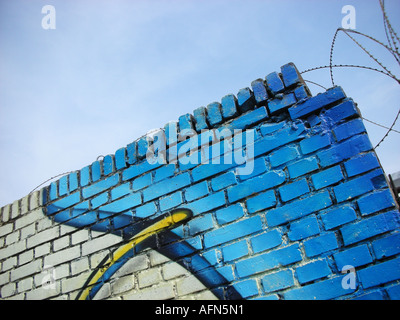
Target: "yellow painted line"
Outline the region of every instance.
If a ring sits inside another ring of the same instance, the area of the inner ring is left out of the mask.
[[[107,267],[99,269],[88,285],[88,287],[82,293],[79,300],[85,300],[89,294],[91,289],[90,287],[96,283],[107,270],[111,266],[130,250],[131,250],[137,245],[142,242],[146,239],[155,234],[166,229],[170,228],[174,225],[186,219],[189,215],[184,211],[178,211],[151,225],[134,236],[131,241],[126,244],[115,251],[112,258],[108,259],[105,264]]]

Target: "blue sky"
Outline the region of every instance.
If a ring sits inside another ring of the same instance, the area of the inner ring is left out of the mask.
[[[224,95],[237,92],[258,78],[262,78],[289,62],[294,62],[300,71],[329,63],[329,55],[332,38],[343,17],[341,10],[344,5],[353,5],[356,10],[356,29],[384,41],[385,37],[378,0],[344,1],[340,0],[268,1],[256,0],[152,1],[78,1],[0,0],[0,140],[1,154],[0,207],[21,198],[47,179],[64,172],[78,170],[96,160],[99,155],[111,154],[149,131],[213,101],[220,101]],[[364,117],[390,126],[399,108],[400,89],[394,80],[375,72],[357,69],[335,69],[335,83],[342,86],[347,95],[356,101]],[[334,63],[353,63],[374,67],[378,66],[342,33],[337,39],[334,54]],[[376,151],[387,174],[400,170],[400,134],[392,132]],[[399,67],[391,56],[369,41],[362,41],[394,74],[399,75]],[[46,30],[41,27],[43,5],[53,5],[56,10],[56,30]],[[400,31],[400,1],[386,0],[387,11],[396,30]],[[327,87],[331,86],[329,71],[325,69],[304,74],[304,78],[317,82]],[[366,122],[367,130],[375,146],[387,131]],[[310,89],[314,95],[324,90],[311,84]],[[400,130],[400,120],[395,129]]]

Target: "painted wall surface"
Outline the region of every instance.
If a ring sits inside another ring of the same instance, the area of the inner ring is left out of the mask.
[[[400,299],[400,228],[399,211],[365,129],[357,106],[338,86],[312,97],[293,63],[289,63],[281,69],[251,83],[251,87],[225,97],[167,124],[163,129],[149,134],[80,170],[63,177],[49,186],[1,209],[0,290],[3,299]]]

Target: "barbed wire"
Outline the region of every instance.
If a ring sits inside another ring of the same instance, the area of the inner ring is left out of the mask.
[[[64,176],[71,173],[76,172],[74,171],[68,171],[70,172],[65,172],[52,177],[43,182],[37,186],[30,192],[28,193],[30,194],[32,193],[41,186],[50,181],[61,176]]]

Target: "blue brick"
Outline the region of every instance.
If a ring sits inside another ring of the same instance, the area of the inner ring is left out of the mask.
[[[147,161],[143,161],[143,162],[132,166],[124,170],[122,178],[124,181],[129,180],[149,171],[159,168],[162,164],[161,164],[157,162],[153,164],[152,164]]]
[[[335,196],[338,202],[338,203],[355,198],[356,197],[367,193],[375,189],[374,179],[378,178],[381,174],[381,170],[379,169],[370,173],[341,184],[333,188]]]
[[[237,98],[232,94],[230,94],[225,96],[221,99],[222,115],[224,119],[229,119],[237,115],[238,114],[237,109],[238,104],[237,103]]]
[[[336,87],[329,89],[325,92],[298,103],[298,104],[288,109],[291,119],[297,119],[303,117],[327,107],[330,105],[339,101],[342,99],[347,98],[341,87]]]
[[[86,187],[82,189],[82,194],[84,198],[87,198],[97,194],[106,190],[118,184],[119,182],[119,174],[117,173],[98,182]]]
[[[246,87],[247,88],[240,89],[237,95],[238,103],[238,109],[240,113],[243,113],[252,109],[255,107],[256,103],[253,92],[248,88]]]
[[[103,211],[111,214],[126,211],[141,204],[141,198],[140,194],[136,193],[132,194],[108,204],[105,205],[100,208]]]
[[[305,265],[301,266],[296,269],[296,273],[298,281],[302,284],[319,279],[329,276],[331,273],[331,271],[327,262],[326,259],[322,259],[324,260],[317,260],[309,263]]]
[[[355,176],[368,171],[372,169],[377,168],[380,166],[379,162],[375,154],[371,152],[366,154],[355,157],[348,161],[344,163],[345,168],[348,176],[351,177]]]
[[[185,197],[188,202],[198,199],[208,194],[209,192],[208,188],[207,181],[204,181],[197,184],[191,186],[186,189],[185,193]]]
[[[333,278],[311,284],[297,288],[295,288],[285,292],[283,295],[285,300],[327,300],[336,298],[345,295],[349,294],[355,291],[357,289],[344,289],[342,285],[343,276],[339,276],[334,278]]]
[[[160,199],[160,207],[161,211],[165,211],[177,206],[183,203],[182,191],[181,193],[180,191],[175,193],[174,193],[165,197]]]
[[[278,73],[276,72],[272,72],[266,76],[266,82],[268,89],[271,93],[272,95],[276,95],[276,94],[281,92],[284,91],[285,88],[283,83]]]
[[[232,286],[240,295],[242,298],[246,298],[257,295],[259,293],[257,285],[256,280],[252,279],[249,279],[244,281],[235,283]]]
[[[305,251],[307,256],[310,257],[316,256],[328,251],[333,250],[338,248],[338,245],[336,237],[334,232],[330,232],[318,236],[315,238],[310,239],[305,241],[304,244]]]
[[[394,230],[400,226],[399,219],[399,213],[395,211],[391,211],[374,216],[369,218],[365,218],[362,220],[349,225],[344,226],[340,229],[344,242],[346,246],[369,238],[390,231]]]
[[[92,209],[94,209],[106,203],[107,203],[108,199],[108,193],[106,192],[92,199],[91,202]]]
[[[270,227],[279,225],[303,217],[312,213],[328,207],[333,204],[328,192],[324,190],[324,192],[312,195],[304,199],[294,201],[281,207],[274,209],[269,210],[266,214],[267,223]]]
[[[303,179],[287,184],[279,188],[280,197],[283,202],[286,202],[296,198],[300,196],[310,192],[307,181],[306,179]]]
[[[287,88],[297,84],[303,82],[302,78],[299,72],[296,67],[293,63],[288,63],[281,67],[282,78],[285,86]]]
[[[297,158],[299,154],[296,148],[296,147],[289,146],[285,146],[270,154],[269,159],[272,167],[277,167],[288,162]]]
[[[290,224],[290,229],[288,233],[288,236],[289,240],[294,241],[302,240],[309,237],[319,234],[320,232],[319,224],[315,215],[311,215],[311,216],[306,217],[298,221],[296,221]]]
[[[188,173],[184,173],[169,179],[153,184],[144,190],[143,193],[144,201],[146,202],[162,196],[182,188],[191,184],[190,177]]]
[[[211,180],[211,187],[214,191],[218,191],[229,186],[236,184],[236,178],[233,172],[228,172],[226,173],[221,175]]]
[[[385,300],[384,296],[382,291],[373,291],[371,292],[357,296],[351,300],[375,300],[373,301],[380,300]]]
[[[386,289],[390,299],[393,300],[400,300],[400,284],[389,287],[389,288]]]
[[[283,183],[286,179],[285,175],[283,171],[270,171],[260,176],[247,180],[236,186],[230,187],[228,190],[228,198],[231,203],[249,196],[253,194],[270,188],[275,187]]]
[[[175,121],[170,121],[164,126],[164,130],[166,138],[167,146],[170,146],[176,144],[178,141],[178,123]]]
[[[235,204],[226,208],[216,211],[216,216],[217,220],[220,225],[234,221],[240,218],[244,215],[243,207],[239,204]]]
[[[135,164],[138,160],[138,142],[136,141],[133,142],[127,145],[126,150],[126,159],[128,164]]]
[[[157,209],[154,202],[149,202],[149,203],[142,205],[136,208],[135,213],[135,217],[142,218],[146,218],[156,213]]]
[[[265,162],[265,158],[264,157],[260,157],[262,158],[253,159],[253,171],[249,174],[244,175],[244,174],[238,176],[241,181],[250,179],[254,177],[258,176],[263,173],[267,171],[267,167]]]
[[[303,154],[308,154],[328,146],[331,145],[331,139],[329,134],[323,133],[325,134],[317,135],[313,136],[307,139],[302,140],[300,143],[300,147]]]
[[[396,258],[398,259],[391,260],[378,264],[369,267],[358,271],[358,275],[364,288],[368,288],[383,284],[389,282],[400,279],[400,258]]]
[[[334,107],[333,107],[325,112],[324,117],[328,119],[330,123],[335,124],[339,123],[342,120],[347,119],[354,116],[359,116],[359,110],[351,99],[346,99],[344,102]]]
[[[395,203],[391,193],[387,188],[386,190],[373,193],[363,197],[358,200],[357,201],[358,206],[362,215],[366,215],[389,208],[395,206]]]
[[[114,170],[114,160],[113,155],[106,155],[103,160],[103,171],[104,175],[107,175],[111,174]]]
[[[137,142],[137,159],[144,159],[146,156],[147,151],[149,146],[149,142],[148,141],[147,136],[143,136],[145,137],[141,137]],[[129,161],[129,149],[128,147],[128,163]]]
[[[282,121],[283,122],[274,123],[270,123],[262,124],[260,128],[261,133],[263,136],[274,133],[279,130],[283,128],[286,124],[286,122]]]
[[[275,114],[280,113],[285,110],[289,107],[296,103],[296,99],[293,93],[289,93],[291,94],[286,94],[282,96],[276,96],[276,98],[268,102],[268,109],[271,114]]]
[[[126,167],[126,148],[121,148],[117,150],[115,154],[115,162],[116,170],[119,170]]]
[[[51,204],[47,205],[47,214],[51,214],[61,210],[65,209],[74,205],[80,202],[80,196],[79,192],[76,192],[69,195],[68,196],[56,201]]]
[[[337,127],[333,129],[334,135],[335,134],[337,140],[340,141],[348,138],[357,134],[358,134],[366,132],[365,126],[364,125],[361,119],[357,119],[350,121],[340,125]]]
[[[297,87],[294,91],[295,96],[298,101],[309,98],[311,95],[310,91],[309,90],[305,85],[300,85],[302,86]]]
[[[251,245],[254,253],[258,253],[263,251],[268,250],[280,245],[282,242],[282,234],[280,230],[278,229],[274,229],[272,230],[267,232],[253,237],[251,239]]]
[[[313,127],[321,124],[321,117],[314,114],[310,114],[312,115],[308,116],[306,120],[311,127]],[[319,130],[319,129],[320,128],[316,129]]]
[[[214,226],[213,217],[212,219],[212,214],[207,214],[200,217],[198,217],[188,222],[189,229],[189,233],[191,236],[208,230],[213,228]]]
[[[124,196],[132,192],[129,181],[128,183],[123,184],[116,187],[111,190],[111,199],[112,201],[119,198]]]
[[[258,79],[251,82],[251,86],[254,94],[255,99],[258,105],[259,104],[264,103],[268,98],[267,88],[266,87],[263,80],[262,79]]]
[[[204,107],[199,107],[193,111],[193,116],[194,118],[196,131],[199,132],[208,128],[207,119],[206,121],[207,117],[206,108]]]
[[[78,176],[77,172],[74,172],[69,174],[69,190],[70,192],[75,191],[78,187]]]
[[[246,206],[248,210],[249,213],[254,213],[258,211],[266,209],[275,206],[277,202],[274,191],[270,190],[259,194],[256,196],[247,200],[246,201]]]
[[[58,183],[59,195],[60,197],[67,194],[68,192],[68,176],[64,176],[60,178]]]
[[[247,129],[255,125],[260,122],[269,118],[266,108],[263,106],[252,111],[242,115],[236,118],[230,122],[230,123],[223,126],[222,129],[225,128],[232,130],[235,129],[240,129],[242,130]]]
[[[341,162],[359,154],[368,151],[372,149],[371,143],[367,135],[358,135],[360,136],[355,136],[339,144],[333,145],[330,149],[320,151],[317,155],[320,161],[320,165],[324,167],[332,165]]]
[[[152,180],[151,173],[149,173],[138,177],[132,181],[132,190],[137,191],[144,188],[148,186],[152,183]]]
[[[244,240],[237,242],[229,245],[222,248],[222,253],[224,262],[232,261],[247,255],[248,253],[248,249],[247,242]]]
[[[53,182],[49,185],[48,191],[49,193],[49,201],[54,200],[58,198],[58,192],[57,181]]]
[[[353,221],[357,219],[357,215],[355,211],[351,206],[347,205],[339,207],[327,212],[320,215],[323,222],[326,230],[330,230],[337,227],[345,224],[349,222]]]
[[[343,266],[350,265],[356,267],[362,266],[370,263],[373,261],[372,257],[366,244],[355,247],[340,252],[333,255],[336,264],[339,271],[343,270]]]
[[[154,171],[154,182],[157,182],[169,177],[173,176],[176,168],[175,164],[167,164],[162,167]]]
[[[89,184],[90,180],[90,166],[86,166],[80,170],[80,184],[81,186],[85,186]]]
[[[193,120],[194,120],[192,115],[188,113],[187,114],[181,115],[178,120],[180,133],[181,132],[184,130],[190,130],[194,129]]]
[[[338,166],[332,167],[328,169],[321,171],[311,176],[311,179],[316,190],[318,190],[326,187],[335,184],[344,179],[341,168],[338,164]]]
[[[204,244],[205,248],[209,248],[221,244],[258,232],[262,229],[262,222],[259,216],[255,216],[250,218],[236,222],[220,228],[214,230],[204,234]]]
[[[91,174],[92,180],[93,182],[98,181],[101,177],[101,168],[100,163],[99,161],[95,161],[91,166]]]
[[[395,233],[397,234],[390,235],[384,238],[379,239],[372,242],[372,247],[374,252],[377,259],[381,259],[395,255],[400,253],[400,233]]]
[[[263,288],[266,293],[268,293],[285,289],[290,287],[294,285],[294,279],[292,271],[287,269],[288,270],[282,270],[275,273],[269,274],[263,277],[262,280]]]
[[[292,264],[302,260],[299,244],[296,243],[286,247],[278,249],[246,259],[240,261],[236,263],[236,268],[238,276],[242,278],[261,272],[267,271],[275,268],[284,266]]]
[[[220,103],[216,102],[214,102],[207,105],[207,120],[209,124],[213,127],[217,126],[218,124],[222,123],[223,120],[221,111],[221,107]]]
[[[220,192],[212,194],[203,198],[190,203],[185,206],[187,208],[192,210],[194,215],[198,215],[202,213],[210,211],[214,209],[222,206],[226,204],[225,196],[223,191],[220,191]]]
[[[303,175],[319,169],[318,162],[316,158],[315,157],[311,157],[309,158],[305,158],[298,161],[294,163],[289,164],[287,167],[289,174],[290,178],[293,179],[299,177]]]

